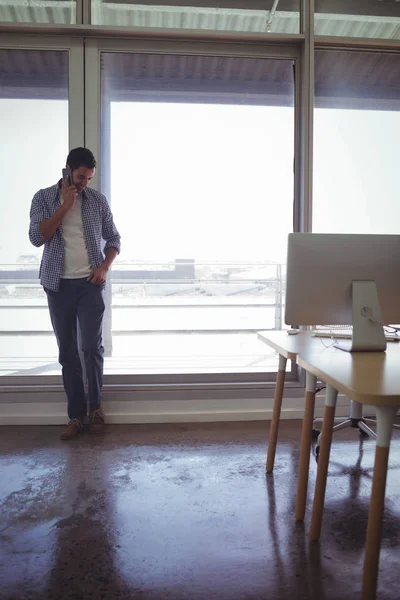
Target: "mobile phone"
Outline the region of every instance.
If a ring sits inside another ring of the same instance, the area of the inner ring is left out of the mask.
[[[67,167],[63,169],[62,170],[62,177],[64,182],[67,177],[68,179],[69,185],[73,185],[72,172],[70,168],[71,167]]]

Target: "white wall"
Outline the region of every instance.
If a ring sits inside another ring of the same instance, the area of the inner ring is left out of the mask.
[[[274,388],[257,388],[250,391],[229,389],[225,391],[205,389],[187,386],[173,386],[168,388],[153,386],[145,390],[126,387],[122,390],[112,386],[106,386],[103,395],[104,400],[103,404],[108,423],[151,423],[268,420],[272,418]],[[56,425],[65,423],[67,419],[65,394],[60,386],[39,387],[28,390],[13,388],[0,390],[0,425]],[[284,398],[281,418],[286,419],[302,419],[304,406],[304,390],[300,388],[287,388]],[[339,395],[336,416],[349,416],[349,400]],[[324,393],[319,393],[316,402],[316,418],[323,415]]]

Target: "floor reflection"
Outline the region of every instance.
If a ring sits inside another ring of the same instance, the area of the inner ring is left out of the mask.
[[[294,519],[301,422],[282,422],[274,472],[266,478],[265,466],[268,423],[240,423],[110,426],[103,440],[85,435],[68,444],[58,441],[59,427],[5,427],[0,438],[0,504],[2,519],[0,530],[0,600],[93,599],[109,598],[159,600],[305,600],[351,600],[359,595],[375,443],[369,440],[355,440],[351,429],[333,441],[322,532],[320,543],[310,543],[308,535],[316,466],[311,456],[309,489],[305,522],[297,525]],[[379,584],[385,600],[398,600],[398,591],[396,562],[400,543],[400,504],[398,482],[400,438],[396,433],[391,452],[382,550],[385,561]]]

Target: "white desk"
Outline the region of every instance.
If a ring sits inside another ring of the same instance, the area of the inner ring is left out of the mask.
[[[311,336],[307,331],[296,335],[290,335],[283,331],[259,331],[258,338],[276,351],[279,355],[279,366],[277,376],[273,412],[270,429],[266,467],[267,473],[273,472],[278,434],[283,394],[286,372],[287,360],[296,361],[298,354],[305,355],[320,351],[323,346],[320,340]],[[310,383],[310,390],[306,398],[306,407],[312,402],[312,415],[314,410],[315,392],[315,386],[314,377]]]
[[[298,364],[315,376],[326,382],[327,387],[323,425],[310,532],[311,540],[318,540],[321,529],[328,467],[337,394],[341,392],[353,400],[362,404],[376,407],[377,423],[377,434],[374,469],[368,521],[363,577],[362,600],[375,600],[377,584],[387,471],[390,443],[393,426],[397,411],[400,407],[400,347],[396,344],[388,344],[387,352],[375,353],[347,353],[332,347],[326,348],[312,355],[298,355],[297,360]]]
[[[389,343],[386,353],[348,353],[322,344],[320,339],[311,337],[311,333],[301,333],[291,337],[285,332],[260,332],[257,336],[279,353],[280,359],[267,461],[267,471],[271,472],[273,468],[279,425],[287,358],[294,360],[307,372],[305,411],[303,422],[296,507],[296,520],[303,520],[304,516],[308,481],[309,461],[315,400],[315,388],[317,378],[325,382],[327,387],[323,425],[310,532],[311,540],[319,540],[321,528],[333,425],[338,391],[359,403],[376,407],[377,421],[377,435],[375,460],[368,523],[363,579],[362,600],[376,600],[376,594],[388,459],[392,428],[397,411],[400,406],[400,345]]]
[[[272,473],[274,465],[278,436],[287,362],[288,359],[296,361],[298,356],[308,356],[321,351],[325,347],[320,339],[314,337],[308,332],[303,332],[296,335],[290,335],[283,331],[259,331],[258,338],[278,352],[279,356],[279,369],[277,375],[273,413],[270,427],[266,467],[267,473]],[[315,403],[316,377],[307,371],[306,380],[305,407],[302,427],[300,457],[295,516],[297,521],[303,521],[305,513],[309,472],[309,464]]]

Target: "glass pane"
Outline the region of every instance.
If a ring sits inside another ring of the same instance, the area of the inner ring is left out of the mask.
[[[39,189],[53,185],[59,178],[68,150],[68,52],[49,51],[0,50],[0,162],[4,176],[2,183],[0,233],[0,368],[0,374],[32,374],[41,372],[51,365],[57,362],[57,351],[49,317],[45,295],[37,280],[42,249],[31,246],[28,236],[30,204],[33,196]]]
[[[315,0],[315,31],[317,35],[385,39],[400,39],[400,3],[396,0]]]
[[[278,3],[274,0],[224,0],[220,1],[176,0],[172,3],[150,0],[137,3],[127,0],[92,0],[92,23],[117,26],[206,30],[256,32],[289,33],[294,34],[299,33],[299,12],[300,0],[282,0]]]
[[[400,217],[400,205],[398,199],[398,140],[400,136],[400,55],[337,51],[317,51],[316,56],[316,68],[314,128],[314,175],[313,230],[317,232],[398,234],[398,224]]]
[[[60,24],[76,24],[76,4],[75,0],[1,0],[0,5],[0,22],[19,23],[37,23]]]
[[[292,228],[294,123],[292,62],[276,60],[118,54],[102,55],[102,88],[103,190],[110,199],[114,217],[123,239],[123,251],[116,261],[112,276],[112,341],[115,372],[129,364],[131,369],[165,372],[239,372],[270,371],[277,368],[277,358],[257,337],[257,330],[282,328],[284,266],[287,235]]]

